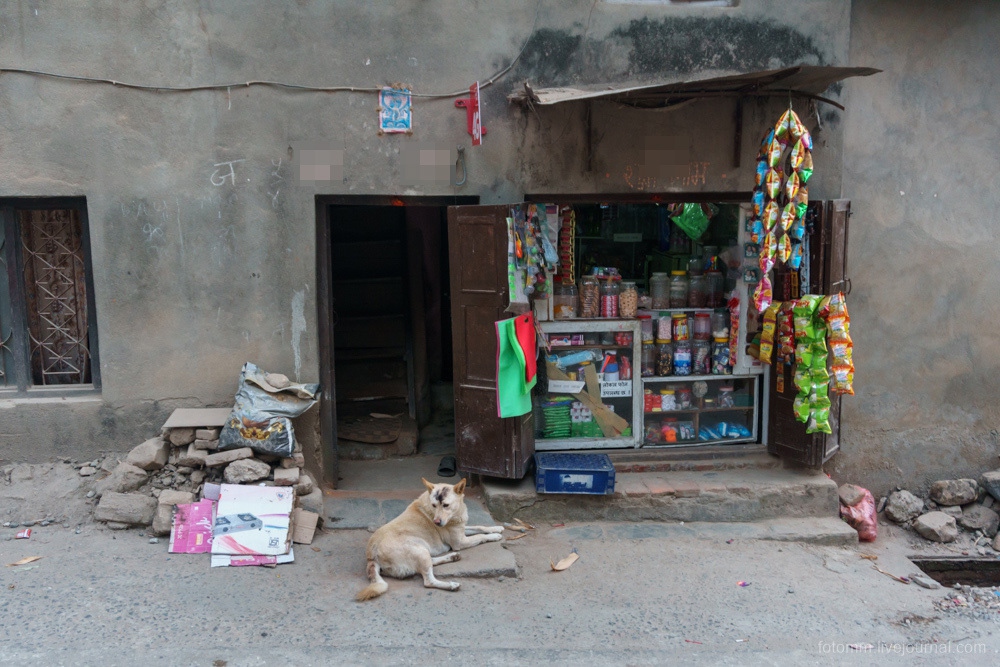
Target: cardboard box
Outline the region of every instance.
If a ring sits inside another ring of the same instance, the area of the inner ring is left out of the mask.
[[[294,491],[292,487],[275,487],[223,484],[221,486],[213,533],[211,554],[276,556],[286,554],[291,546],[291,516],[294,500]]]
[[[300,508],[296,508],[293,513],[293,542],[307,545],[312,543],[319,518],[319,514]]]
[[[289,563],[294,561],[294,552],[291,550],[286,554],[275,556],[253,555],[234,555],[216,554],[211,556],[211,562],[210,567],[272,566],[280,564]]]

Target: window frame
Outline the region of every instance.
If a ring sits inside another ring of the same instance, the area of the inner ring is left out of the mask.
[[[0,397],[10,397],[99,394],[101,389],[97,317],[94,293],[93,270],[89,222],[86,197],[73,197],[0,197],[0,224],[3,228],[5,241],[0,249],[6,268],[10,305],[8,313],[0,312],[0,320],[10,316],[11,337],[7,346],[11,351],[7,358],[12,362],[3,368],[7,374],[6,384],[0,386]],[[20,231],[19,212],[34,210],[75,210],[79,218],[83,259],[87,314],[88,351],[90,359],[91,383],[38,385],[33,383],[30,358],[26,288],[24,276],[24,257]]]

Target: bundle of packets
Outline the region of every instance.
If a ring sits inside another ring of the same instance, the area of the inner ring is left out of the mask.
[[[819,295],[807,295],[793,302],[792,311],[794,320],[795,350],[796,362],[794,380],[798,393],[793,403],[793,409],[797,420],[806,424],[806,433],[832,433],[829,421],[831,403],[829,398],[830,374],[827,368],[828,352],[825,323],[818,317],[817,311],[824,297]]]
[[[831,385],[830,390],[835,393],[853,395],[853,377],[854,373],[853,356],[853,343],[849,333],[850,320],[847,309],[844,293],[839,293],[824,298],[820,303],[818,309],[818,316],[826,325],[830,358]]]
[[[781,262],[796,270],[801,266],[803,255],[802,242],[805,232],[804,218],[808,207],[808,191],[806,185],[813,172],[812,147],[811,135],[794,111],[789,108],[764,138],[758,155],[754,191],[752,197],[752,214],[747,223],[752,242],[760,246],[759,264],[761,277],[753,296],[758,312],[764,312],[772,301],[772,284],[768,275],[776,262]]]

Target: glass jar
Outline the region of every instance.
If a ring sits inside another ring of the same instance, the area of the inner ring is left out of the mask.
[[[651,308],[658,310],[669,308],[669,288],[670,280],[666,272],[654,272],[651,277],[649,282],[650,286],[651,303]]]
[[[675,342],[673,348],[673,367],[674,375],[681,376],[687,376],[692,374],[692,349],[689,341],[683,341]]]
[[[617,318],[619,315],[619,307],[620,287],[617,281],[609,278],[600,285],[600,317],[605,318]]]
[[[674,390],[666,389],[660,390],[661,411],[673,411],[677,409],[676,397]]]
[[[687,315],[683,313],[675,313],[671,316],[672,324],[672,340],[675,342],[684,341],[688,341],[690,337],[689,319]]]
[[[715,337],[712,350],[712,361],[711,374],[732,374],[732,368],[730,364],[730,350],[728,337]]]
[[[671,274],[669,290],[669,308],[686,308],[688,304],[688,296],[689,282],[685,271],[672,271]]]
[[[576,284],[561,284],[556,286],[554,295],[553,308],[553,313],[554,319],[571,319],[577,317],[578,292]]]
[[[719,387],[717,402],[718,407],[723,408],[731,408],[735,406],[734,393],[734,387],[731,385],[724,385]]]
[[[706,306],[707,300],[707,285],[705,276],[700,273],[692,273],[689,278],[688,295],[687,303],[690,308],[702,308]]]
[[[640,321],[641,339],[644,344],[654,342],[654,329],[652,316],[647,314],[637,316]]]
[[[641,373],[642,377],[650,377],[656,375],[658,350],[656,346],[651,343],[644,343],[642,347],[641,368]]]
[[[582,276],[580,281],[579,296],[580,301],[579,316],[582,318],[595,318],[599,317],[600,311],[600,286],[598,278],[592,275]]]
[[[713,338],[728,337],[729,333],[729,322],[730,320],[729,313],[725,311],[716,311],[711,314],[711,330]]]
[[[657,346],[657,358],[656,375],[661,376],[669,376],[673,374],[673,349],[672,344],[668,341],[660,341]]]
[[[682,410],[688,410],[693,408],[693,397],[691,388],[686,385],[678,385],[675,390],[677,409]]]
[[[695,340],[709,340],[711,337],[711,318],[709,313],[695,313],[693,320],[692,335]]]
[[[619,312],[621,318],[635,318],[637,313],[638,303],[638,290],[634,281],[622,281],[620,291],[618,304]]]
[[[670,341],[672,337],[672,324],[670,315],[658,318],[657,323],[657,327],[656,340],[661,340]]]
[[[723,306],[723,274],[718,271],[709,271],[705,274],[707,295],[706,302],[706,307],[713,308],[717,308]]]
[[[712,347],[708,340],[694,340],[692,343],[692,374],[697,375],[708,375],[711,369],[712,355]]]

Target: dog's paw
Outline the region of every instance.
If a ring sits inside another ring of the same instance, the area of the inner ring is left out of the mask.
[[[451,591],[455,591],[459,590],[460,586],[460,582],[449,582],[450,589]]]
[[[452,560],[452,562],[454,562],[462,560],[462,554],[458,552],[454,552]]]
[[[505,530],[503,526],[494,526],[492,527],[488,527],[486,530],[487,533],[491,533],[502,534]]]
[[[501,534],[493,533],[488,534],[484,535],[486,542],[494,542],[502,540],[503,536]]]

